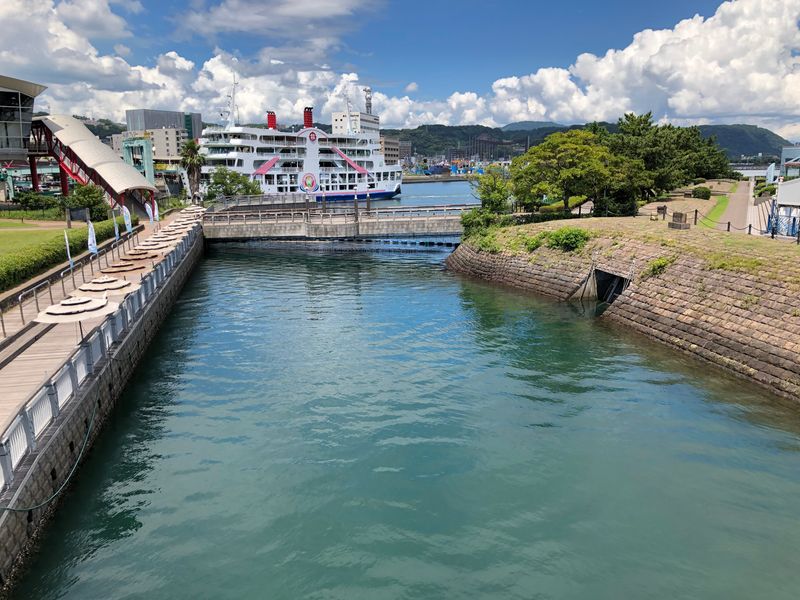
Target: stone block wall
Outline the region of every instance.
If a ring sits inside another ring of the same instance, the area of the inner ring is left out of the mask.
[[[462,243],[447,260],[448,268],[467,275],[527,290],[563,301],[571,296],[589,272],[594,258],[596,268],[628,278],[633,275],[630,285],[600,317],[604,320],[642,334],[761,385],[780,396],[800,402],[800,303],[791,285],[764,275],[709,268],[701,257],[686,254],[678,257],[659,275],[647,276],[646,269],[651,259],[665,256],[665,249],[657,245],[634,240],[617,240],[594,252],[568,253],[542,248],[531,254],[487,253]]]
[[[112,347],[113,354],[96,365],[94,374],[88,377],[55,420],[37,441],[37,449],[26,457],[18,467],[12,486],[0,498],[0,506],[21,507],[35,506],[50,497],[66,480],[78,457],[88,429],[91,425],[84,457],[100,431],[143,355],[201,256],[203,251],[203,237],[198,235],[191,249],[165,282],[138,320],[134,322],[123,339]],[[6,590],[14,577],[14,572],[23,562],[36,540],[41,528],[55,509],[59,498],[38,509],[22,512],[3,511],[0,515],[0,577]]]

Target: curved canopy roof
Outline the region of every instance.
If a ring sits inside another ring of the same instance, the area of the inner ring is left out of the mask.
[[[157,190],[138,170],[125,162],[107,145],[103,143],[80,121],[70,116],[62,115],[49,115],[35,118],[33,120],[41,120],[61,143],[71,148],[84,164],[97,172],[102,179],[118,194],[134,189]]]
[[[31,97],[35,97],[42,93],[46,89],[46,86],[27,81],[1,75],[0,76],[0,87],[17,91]]]

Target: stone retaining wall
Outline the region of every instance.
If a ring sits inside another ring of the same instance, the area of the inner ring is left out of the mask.
[[[665,255],[665,249],[657,245],[633,240],[616,240],[600,251],[576,253],[567,253],[542,247],[532,254],[486,253],[462,243],[446,261],[449,269],[475,277],[531,291],[563,301],[570,297],[591,270],[593,257],[597,268],[626,277],[633,275],[630,285],[603,314],[601,318],[633,330],[755,382],[784,397],[800,402],[800,302],[789,284],[754,274],[709,269],[699,256],[681,255],[660,275],[648,277],[642,275],[651,259]]]
[[[94,419],[88,441],[87,450],[95,440],[140,360],[162,323],[203,252],[203,236],[198,234],[192,247],[136,321],[123,339],[113,349],[112,357],[102,359],[93,375],[89,376],[74,397],[37,441],[37,448],[20,463],[13,485],[0,498],[0,506],[25,507],[36,505],[52,495],[64,482],[75,464],[95,410]],[[57,499],[45,507],[27,512],[3,511],[0,515],[0,577],[6,590],[14,577],[14,571],[23,563],[41,528],[58,503]]]

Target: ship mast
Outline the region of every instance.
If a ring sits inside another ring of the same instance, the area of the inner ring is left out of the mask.
[[[351,109],[351,105],[349,95],[349,91],[345,89],[345,103],[347,123],[347,133],[352,134]]]
[[[372,92],[371,87],[366,87],[363,89],[365,96],[365,113],[371,115],[372,113]]]
[[[236,126],[237,124],[238,109],[235,98],[236,94],[236,88],[239,83],[235,71],[233,77],[233,83],[231,92],[228,96],[229,102],[227,109],[227,119],[226,128],[230,128]]]

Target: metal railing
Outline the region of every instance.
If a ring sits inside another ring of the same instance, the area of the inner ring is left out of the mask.
[[[207,213],[202,217],[203,224],[215,225],[220,224],[276,224],[299,223],[348,223],[360,221],[404,221],[416,219],[443,218],[460,218],[461,214],[474,208],[475,205],[450,205],[415,207],[385,208],[368,210],[364,209],[355,210],[351,208],[343,210],[324,211],[274,211]]]
[[[4,490],[13,482],[16,470],[25,457],[36,450],[43,433],[53,422],[67,404],[74,398],[84,382],[103,367],[101,361],[114,353],[114,345],[121,341],[141,317],[146,306],[153,300],[173,271],[181,262],[200,233],[199,228],[194,227],[176,246],[154,270],[142,277],[140,289],[126,296],[115,312],[107,316],[101,324],[92,330],[76,349],[44,384],[31,394],[8,425],[0,437],[0,489]]]
[[[35,308],[34,318],[41,310],[39,299],[42,294],[47,293],[50,304],[55,303],[52,287],[61,285],[62,297],[66,297],[68,293],[67,282],[71,280],[72,286],[70,291],[74,291],[81,283],[87,283],[86,268],[90,270],[90,280],[96,276],[95,269],[99,272],[102,267],[101,259],[103,259],[107,268],[110,264],[109,259],[109,253],[113,262],[115,251],[117,261],[121,258],[121,249],[130,249],[137,243],[139,232],[121,235],[120,239],[100,249],[97,255],[91,255],[74,267],[62,270],[56,279],[42,281],[34,287],[26,290],[18,294],[16,302],[7,308],[6,313],[17,309],[19,313],[23,327],[32,317],[26,317],[25,310],[29,305]],[[7,337],[4,313],[0,311],[0,328],[3,338]],[[76,280],[76,274],[80,274],[81,280],[80,284]]]

